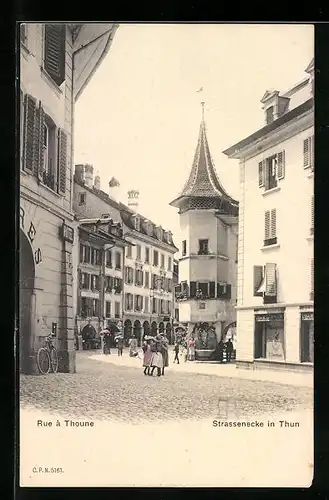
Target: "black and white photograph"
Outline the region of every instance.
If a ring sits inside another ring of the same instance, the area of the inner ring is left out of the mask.
[[[314,26],[310,24],[146,23],[92,22],[18,22],[18,47],[17,134],[19,138],[17,170],[20,181],[18,243],[19,266],[16,353],[19,375],[19,485],[26,487],[311,487],[314,470],[313,401],[314,341]]]

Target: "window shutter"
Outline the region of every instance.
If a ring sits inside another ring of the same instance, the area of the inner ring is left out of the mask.
[[[285,176],[285,151],[282,151],[278,153],[277,158],[277,171],[278,179],[283,179]]]
[[[263,266],[255,265],[254,264],[253,272],[253,276],[254,294],[252,295],[257,296],[262,296],[263,294],[262,292],[258,292],[258,290],[262,282],[263,278]]]
[[[265,268],[265,285],[266,295],[271,296],[276,296],[277,291],[276,288],[276,264],[274,263],[266,263]]]
[[[310,159],[311,169],[314,171],[315,164],[314,159],[314,150],[315,152],[314,145],[314,136],[315,135],[311,136],[310,141],[311,150],[310,155]]]
[[[44,65],[45,69],[59,87],[65,79],[65,33],[66,27],[62,24],[45,24],[45,36]]]
[[[231,298],[231,284],[227,284],[226,287],[226,297],[229,301]]]
[[[83,262],[83,250],[84,248],[82,244],[80,244],[80,262]]]
[[[314,232],[314,194],[311,198],[311,226],[310,231],[312,235]]]
[[[41,102],[39,102],[39,106],[36,110],[36,115],[34,135],[34,173],[41,181],[43,178],[43,152],[44,130],[44,126],[45,116],[44,111],[42,107]]]
[[[36,121],[37,102],[32,96],[25,94],[24,113],[24,132],[23,155],[23,169],[28,171],[33,172],[34,156],[35,125]]]
[[[303,145],[303,166],[304,168],[308,168],[310,166],[311,162],[311,143],[310,138],[308,138],[304,140]]]
[[[265,184],[265,160],[259,162],[258,166],[259,172],[259,187],[263,187]]]
[[[190,281],[190,296],[191,298],[195,298],[196,294],[196,282],[192,281],[191,283]]]
[[[271,221],[270,234],[270,238],[275,238],[276,236],[276,209],[272,209],[271,212]]]
[[[65,195],[66,189],[66,181],[67,159],[67,134],[63,129],[59,129],[58,134],[58,184],[59,192]]]
[[[215,282],[210,282],[209,288],[209,292],[210,298],[215,298]]]
[[[270,238],[270,211],[268,210],[266,211],[265,212],[265,240],[271,239]]]

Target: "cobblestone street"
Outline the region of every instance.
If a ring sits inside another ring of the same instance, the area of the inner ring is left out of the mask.
[[[173,371],[168,370],[164,377],[150,377],[143,374],[140,360],[134,360],[137,367],[121,366],[111,363],[111,357],[115,359],[116,353],[106,358],[106,363],[90,358],[91,353],[77,353],[77,374],[50,374],[46,376],[21,376],[21,408],[28,407],[62,414],[69,418],[95,418],[121,422],[140,423],[144,421],[217,418],[219,406],[225,413],[225,402],[230,401],[228,418],[247,418],[282,411],[312,409],[312,388],[296,387],[264,381],[257,381]]]

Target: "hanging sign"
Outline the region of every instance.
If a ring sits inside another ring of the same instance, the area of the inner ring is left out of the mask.
[[[280,321],[284,321],[284,314],[266,314],[262,315],[255,315],[255,321],[258,322],[265,322]]]

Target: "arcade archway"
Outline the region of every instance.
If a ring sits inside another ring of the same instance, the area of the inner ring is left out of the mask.
[[[96,347],[96,340],[97,334],[96,329],[90,324],[86,324],[88,325],[85,325],[81,332],[83,343],[83,349],[95,349]]]
[[[165,327],[164,328],[164,324],[165,323],[161,322],[159,324],[159,333],[164,333]]]
[[[139,348],[141,344],[141,324],[139,320],[136,320],[134,323],[134,334],[137,340],[138,344]]]
[[[151,324],[151,335],[156,335],[157,333],[157,324],[154,320]]]
[[[22,230],[20,230],[19,253],[19,315],[20,319],[19,324],[19,343],[20,371],[24,373],[29,373],[31,368],[30,364],[31,342],[31,320],[32,298],[34,288],[35,272],[35,267],[32,249],[26,236]]]
[[[143,326],[143,337],[147,336],[145,335],[150,335],[151,331],[149,322],[148,321],[144,321]]]

